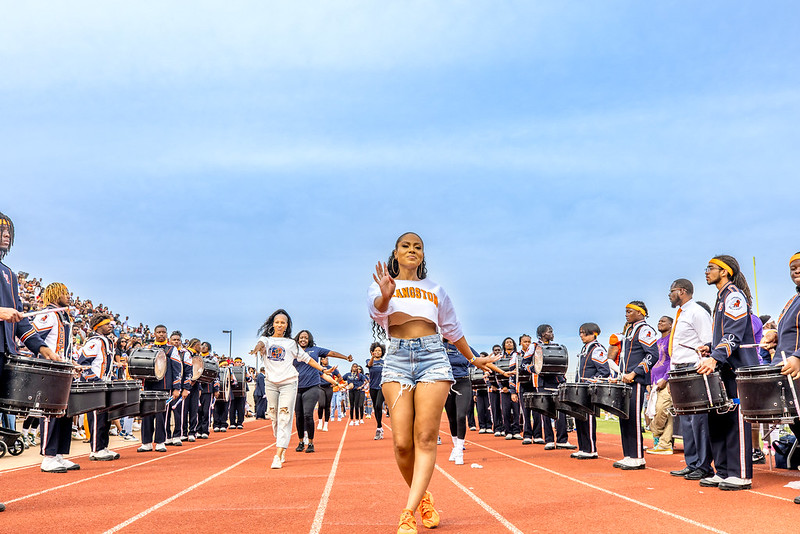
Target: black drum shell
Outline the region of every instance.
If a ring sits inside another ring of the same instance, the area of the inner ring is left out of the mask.
[[[504,359],[506,358],[494,362],[494,365],[502,371],[506,372],[510,371],[510,359]],[[493,376],[497,381],[501,388],[505,387],[509,387],[509,378],[497,373],[494,373]]]
[[[105,410],[106,406],[107,386],[106,382],[97,381],[93,382],[77,382],[72,384],[70,391],[66,413],[67,418],[97,410]]]
[[[111,420],[119,419],[125,417],[131,417],[138,416],[140,412],[140,405],[138,401],[136,403],[123,406],[109,411],[108,414],[108,419]]]
[[[483,370],[475,367],[470,367],[469,371],[469,375],[472,389],[479,390],[483,390],[487,389],[487,385],[484,379],[485,374]]]
[[[557,399],[560,403],[565,404],[576,411],[581,411],[587,414],[595,414],[596,408],[593,404],[591,398],[591,384],[587,383],[563,383],[558,386],[558,394]]]
[[[569,362],[569,355],[566,346],[558,344],[544,344],[542,347],[542,363],[540,368],[538,368],[537,374],[545,376],[562,376],[567,373]]]
[[[171,395],[165,391],[142,391],[140,395],[139,410],[139,415],[143,417],[160,413],[166,412],[166,402]]]
[[[539,391],[537,392],[529,392],[523,394],[523,405],[524,407],[553,419],[557,418],[556,405],[556,401],[557,393],[554,391]]]
[[[233,366],[229,368],[233,377],[237,380],[235,385],[231,381],[231,392],[233,397],[243,397],[246,393],[246,368],[243,366]]]
[[[69,362],[58,362],[45,359],[13,355],[6,355],[6,363],[0,381],[0,410],[14,415],[24,415],[34,408],[41,410],[44,416],[62,416],[66,411],[70,389],[74,376],[73,365]]]
[[[106,403],[106,409],[110,411],[123,406],[127,405],[127,386],[121,381],[112,381],[108,382],[105,382],[107,388]]]
[[[676,415],[688,415],[708,412],[714,409],[724,407],[729,403],[726,390],[718,372],[707,375],[708,385],[708,390],[711,394],[711,403],[706,389],[706,382],[703,375],[698,374],[695,367],[686,369],[676,369],[668,371],[668,382],[673,403],[673,408]]]
[[[142,383],[138,380],[121,380],[114,383],[116,383],[124,386],[126,390],[126,401],[125,406],[135,405],[134,404],[138,405],[140,397]]]
[[[591,390],[592,403],[599,408],[617,416],[624,420],[629,419],[629,413],[630,399],[633,387],[627,385],[615,383],[598,383],[592,385]]]
[[[557,411],[573,417],[578,420],[583,421],[587,421],[587,412],[582,409],[578,409],[572,405],[567,403],[562,402],[557,399],[555,405]]]
[[[793,384],[795,394],[800,396],[800,380],[792,381],[789,377],[780,374],[781,366],[755,366],[736,369],[736,380],[741,412],[745,421],[759,423],[785,423],[798,417],[798,411],[792,389]]]
[[[203,365],[204,363],[203,371],[199,377],[197,378],[197,382],[202,383],[213,383],[217,378],[219,374],[219,365],[216,359],[212,357],[208,357],[203,359]]]
[[[127,369],[130,376],[136,379],[157,381],[162,379],[166,373],[167,359],[165,352],[160,349],[153,349],[140,347],[133,350],[128,357]],[[163,369],[161,373],[158,372],[158,368],[157,361],[162,361]]]

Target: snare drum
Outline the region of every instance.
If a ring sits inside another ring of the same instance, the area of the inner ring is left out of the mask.
[[[587,412],[581,409],[576,409],[573,405],[565,403],[556,398],[556,409],[557,411],[573,417],[578,420],[583,421],[587,421]]]
[[[231,392],[233,397],[242,397],[246,395],[246,368],[243,366],[234,366],[229,368],[232,376],[235,380],[235,384],[231,380]]]
[[[542,350],[540,356],[537,351],[534,355],[534,371],[540,375],[557,375],[562,376],[566,374],[568,368],[569,358],[567,349],[564,345],[556,344],[545,344],[541,346]]]
[[[123,383],[128,381],[110,381],[106,382],[102,382],[107,386],[106,399],[106,409],[110,411],[125,406],[127,403],[127,387],[125,383]]]
[[[556,401],[557,391],[537,391],[537,392],[523,393],[523,406],[528,409],[541,414],[552,419],[557,418],[556,407]]]
[[[67,408],[70,389],[74,375],[72,363],[52,361],[47,359],[13,355],[7,355],[6,363],[0,381],[0,411],[18,415],[28,414],[45,417],[54,416],[63,416]]]
[[[484,379],[485,374],[483,370],[475,367],[471,366],[469,370],[469,375],[472,389],[477,390],[487,390],[487,385]]]
[[[501,371],[508,372],[510,369],[510,359],[504,358],[493,363],[498,367]],[[498,373],[494,373],[500,388],[509,388],[509,377],[506,377]]]
[[[591,385],[591,399],[596,408],[602,409],[625,420],[629,418],[629,410],[632,387],[624,384],[614,383],[596,383]]]
[[[137,380],[125,380],[113,382],[120,387],[124,387],[126,394],[126,399],[125,404],[109,411],[108,416],[110,420],[139,415],[140,407],[141,383]]]
[[[563,383],[558,386],[558,393],[557,400],[562,404],[566,405],[576,411],[591,415],[595,414],[596,409],[591,400],[591,385],[587,383]]]
[[[781,366],[755,366],[736,369],[736,380],[741,410],[744,420],[753,423],[792,423],[798,416],[798,397],[800,397],[800,380],[792,380],[780,373]]]
[[[192,380],[201,383],[213,383],[219,373],[219,366],[217,360],[212,357],[203,358],[199,356],[195,356],[193,359],[193,373]],[[199,366],[197,362],[198,358],[200,361]]]
[[[170,396],[169,392],[163,391],[142,391],[140,396],[139,411],[139,415],[143,417],[165,412],[167,408],[166,403]]]
[[[719,373],[715,371],[708,375],[702,375],[698,373],[696,368],[688,368],[684,369],[676,369],[668,371],[668,382],[673,403],[674,415],[687,415],[704,413],[717,409],[726,409],[732,406]]]
[[[105,382],[76,382],[71,385],[68,400],[68,406],[66,412],[67,418],[97,410],[103,410],[106,406],[106,396],[107,388]]]
[[[128,357],[128,372],[132,378],[144,380],[162,380],[166,374],[167,366],[167,357],[163,350],[159,349],[139,348],[135,348]]]

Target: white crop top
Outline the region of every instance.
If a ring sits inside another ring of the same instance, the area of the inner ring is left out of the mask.
[[[373,320],[389,333],[389,316],[398,312],[413,318],[420,318],[425,319],[438,326],[439,330],[443,337],[453,342],[457,341],[463,337],[462,329],[449,296],[440,285],[427,278],[419,281],[395,279],[396,290],[385,312],[379,312],[375,306],[375,299],[381,296],[380,287],[374,281],[370,286],[368,292],[368,310]]]

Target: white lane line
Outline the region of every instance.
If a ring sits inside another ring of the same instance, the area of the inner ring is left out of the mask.
[[[118,531],[146,516],[158,509],[168,504],[199,487],[235,468],[253,458],[261,454],[273,446],[274,444],[263,448],[260,450],[197,483],[168,498],[108,530],[103,534],[110,534]]]
[[[560,477],[626,501],[673,518],[718,534],[727,534],[727,532],[691,519],[636,500],[621,494],[612,491],[583,481],[547,468],[532,463],[480,444],[479,443],[470,441],[469,443],[480,447],[519,462],[541,470],[553,475]]]
[[[310,534],[319,534],[322,527],[323,521],[333,484],[348,428],[346,425],[336,454],[332,466],[330,473],[316,512],[314,520],[311,527]]]
[[[155,458],[110,471],[102,473],[82,479],[58,486],[51,487],[41,491],[6,501],[6,504],[10,504],[30,498],[35,497],[54,491],[72,486],[99,478],[128,470],[133,468],[176,456],[177,455],[190,452],[231,439],[264,429],[269,427],[260,428],[222,438],[208,443],[196,446],[169,454],[159,456]],[[45,476],[53,476],[49,474]]]
[[[523,532],[471,491],[463,485],[438,465],[435,465],[436,469],[441,473],[456,486],[469,496],[500,523],[510,531],[515,534],[524,534]]]

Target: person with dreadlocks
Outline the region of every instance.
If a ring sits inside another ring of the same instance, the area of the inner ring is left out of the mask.
[[[90,382],[96,382],[107,380],[112,373],[113,367],[114,346],[109,336],[113,330],[113,325],[111,315],[104,313],[95,313],[90,320],[91,336],[78,353],[78,364],[84,367],[81,376],[81,381]],[[94,410],[86,414],[91,436],[91,452],[89,456],[89,460],[106,461],[119,459],[119,454],[108,449],[110,423],[107,410]]]
[[[709,260],[705,273],[707,284],[716,286],[718,290],[713,317],[712,342],[698,347],[701,359],[697,372],[704,375],[718,371],[730,400],[738,398],[735,370],[741,367],[758,365],[750,306],[751,296],[748,284],[735,258],[728,255],[719,255]],[[723,415],[712,409],[708,416],[708,423],[712,457],[717,474],[700,480],[700,485],[704,487],[717,487],[722,490],[743,490],[752,488],[752,442],[751,423],[744,421],[738,402]]]
[[[398,534],[412,534],[418,532],[414,511],[419,510],[424,527],[433,528],[441,522],[431,494],[427,489],[435,466],[438,433],[442,411],[451,387],[455,382],[449,360],[442,342],[442,336],[450,341],[470,363],[484,369],[499,358],[474,357],[464,334],[450,298],[441,286],[427,278],[423,240],[416,233],[408,232],[398,237],[387,263],[377,263],[369,289],[367,306],[372,319],[390,339],[383,370],[382,388],[392,415],[392,436],[396,462],[410,491],[399,521]]]
[[[48,312],[37,316],[33,322],[33,326],[51,349],[64,359],[72,359],[72,329],[71,316],[64,310],[55,310],[70,306],[70,294],[66,286],[62,283],[55,282],[48,285],[42,293],[43,304]],[[41,466],[41,471],[51,473],[62,473],[68,470],[76,470],[81,469],[79,465],[64,457],[70,453],[72,417],[61,417],[51,416],[41,418],[41,453],[44,457]]]
[[[293,364],[294,361],[301,361],[319,371],[329,373],[321,365],[305,352],[301,346],[291,336],[291,318],[285,310],[279,308],[269,316],[259,330],[259,339],[251,354],[259,354],[266,371],[265,388],[268,401],[268,409],[271,417],[273,430],[276,440],[276,454],[271,465],[271,469],[280,469],[285,459],[285,453],[290,440],[292,421],[297,394],[299,373]]]
[[[31,352],[50,360],[60,361],[63,359],[49,348],[27,318],[22,316],[23,305],[20,296],[17,275],[6,265],[2,263],[14,242],[14,226],[10,217],[0,212],[0,379],[1,381],[7,356],[18,354],[15,337],[18,337]],[[5,511],[5,505],[0,502],[0,512]]]
[[[641,301],[635,300],[627,304],[625,310],[627,324],[620,352],[620,379],[623,383],[631,384],[633,389],[629,402],[627,419],[620,418],[619,423],[624,458],[614,463],[613,467],[625,470],[634,470],[645,469],[646,465],[643,450],[641,415],[646,385],[650,384],[650,370],[658,360],[657,333],[645,320],[648,314],[647,306]]]

